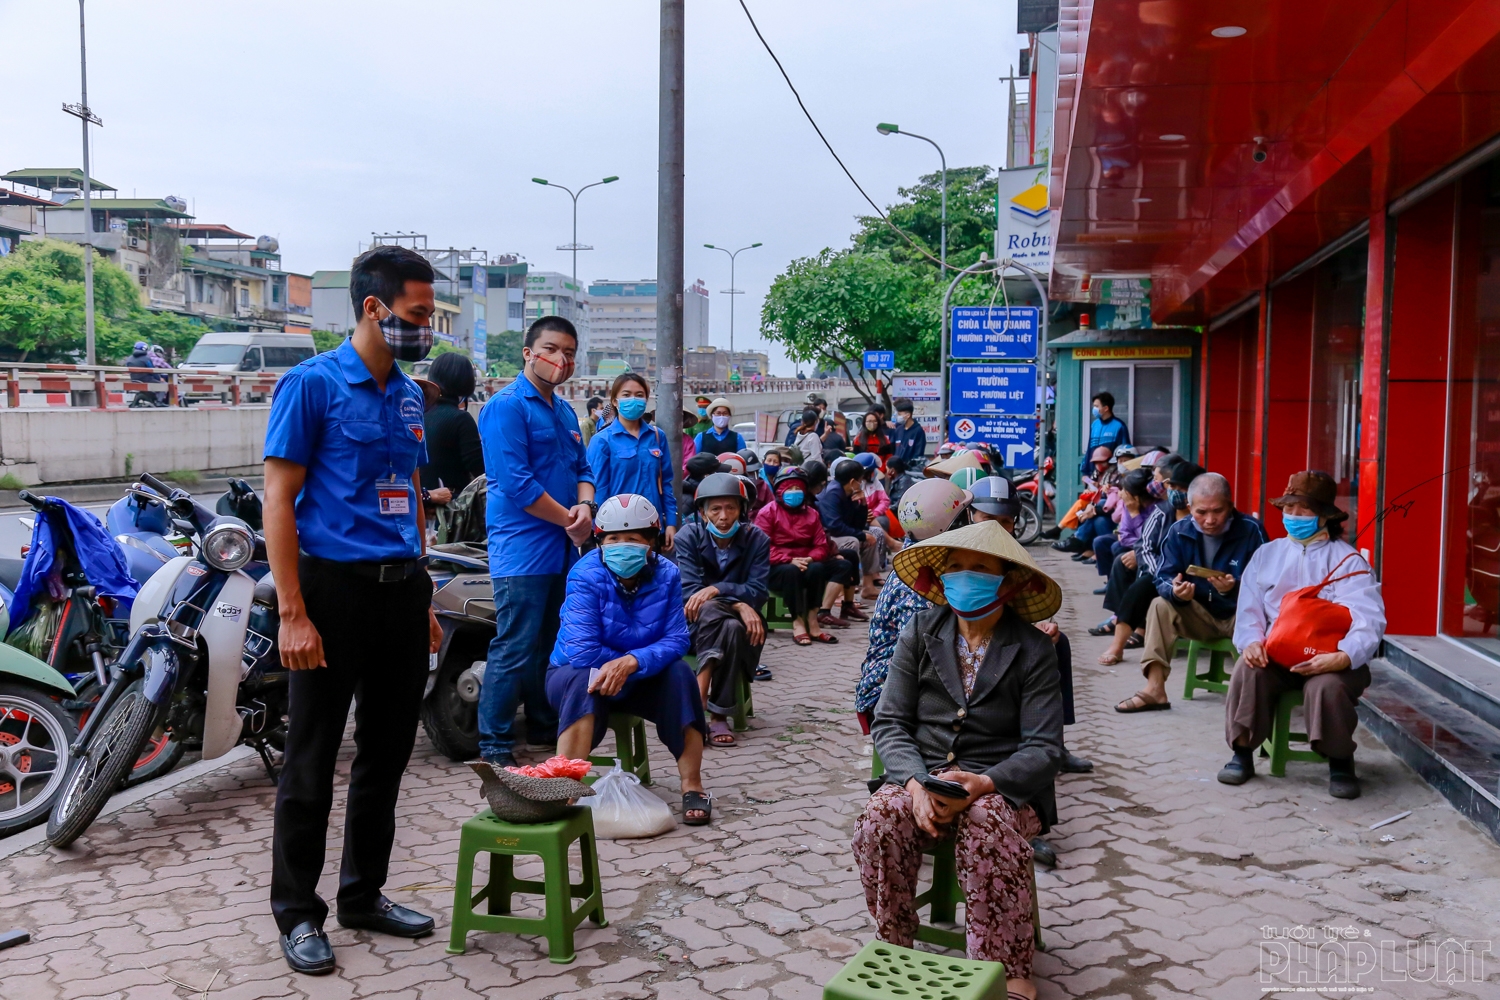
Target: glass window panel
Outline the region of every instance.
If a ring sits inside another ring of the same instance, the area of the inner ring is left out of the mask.
[[[1176,399],[1173,365],[1138,365],[1135,369],[1134,397],[1132,401],[1133,420],[1129,420],[1132,441],[1139,446],[1159,445],[1175,450],[1177,443],[1174,436],[1174,414]]]

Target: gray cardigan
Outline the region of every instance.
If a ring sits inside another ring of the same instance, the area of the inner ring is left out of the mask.
[[[956,616],[944,605],[914,615],[899,637],[870,731],[887,773],[871,785],[877,788],[885,782],[903,785],[912,777],[956,764],[966,771],[988,774],[1000,794],[1015,805],[1031,804],[1047,829],[1057,822],[1053,783],[1063,760],[1063,707],[1056,653],[1049,638],[1008,608],[997,625],[970,696],[964,695],[956,651]]]

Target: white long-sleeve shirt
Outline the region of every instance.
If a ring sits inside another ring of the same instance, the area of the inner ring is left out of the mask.
[[[1291,591],[1315,585],[1324,579],[1340,561],[1351,555],[1334,575],[1338,576],[1363,570],[1363,574],[1328,585],[1318,596],[1348,608],[1351,614],[1352,626],[1337,648],[1350,657],[1351,669],[1361,666],[1374,656],[1385,631],[1386,616],[1379,585],[1370,571],[1368,563],[1349,544],[1341,540],[1320,540],[1305,546],[1287,536],[1261,546],[1252,557],[1241,578],[1233,643],[1241,651],[1253,641],[1264,641],[1279,614],[1282,599]]]

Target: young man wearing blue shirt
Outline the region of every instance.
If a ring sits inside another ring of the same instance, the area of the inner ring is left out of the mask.
[[[1101,391],[1092,397],[1092,414],[1089,444],[1084,450],[1079,473],[1087,478],[1090,471],[1090,456],[1098,446],[1107,446],[1112,453],[1120,444],[1130,444],[1129,431],[1124,422],[1113,413],[1114,398],[1111,392]]]
[[[382,894],[394,837],[396,800],[415,737],[430,652],[437,650],[442,634],[430,607],[432,583],[425,570],[423,515],[418,467],[427,461],[423,438],[424,388],[399,369],[396,360],[420,361],[431,349],[435,274],[426,259],[406,248],[382,246],[361,255],[351,267],[350,290],[359,325],[339,347],[298,365],[278,380],[266,438],[264,532],[280,613],[279,647],[290,673],[288,727],[274,820],[271,902],[285,958],[293,970],[316,975],[334,971],[334,954],[322,927],[329,908],[315,890],[323,868],[335,765],[352,699],[355,704],[355,756],[349,786],[337,916],[339,924],[411,938],[432,933],[433,919],[392,903]]]
[[[901,460],[908,469],[920,469],[925,465],[927,445],[925,432],[914,416],[914,403],[911,399],[902,398],[895,400],[896,424],[890,432],[891,443],[895,446],[893,457]]]
[[[575,547],[588,539],[592,531],[595,487],[574,408],[553,391],[573,375],[578,338],[574,326],[563,317],[547,316],[532,324],[524,337],[524,373],[485,404],[478,421],[485,457],[489,556],[496,613],[496,635],[490,645],[478,713],[481,756],[495,766],[513,766],[514,720],[518,704],[524,700],[529,742],[556,743],[558,715],[545,696],[545,671],[558,631],[568,569],[575,560]]]

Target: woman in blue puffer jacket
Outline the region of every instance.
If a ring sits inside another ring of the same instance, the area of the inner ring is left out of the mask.
[[[707,732],[702,697],[694,673],[683,658],[690,648],[690,634],[683,607],[681,578],[677,567],[654,551],[660,526],[656,508],[640,494],[624,494],[608,498],[596,515],[595,534],[600,546],[582,558],[569,572],[559,634],[550,659],[546,682],[547,698],[559,715],[558,754],[575,759],[583,758],[603,740],[611,711],[654,721],[659,737],[677,760],[683,794],[683,819],[687,825],[706,825],[711,819],[711,801],[701,785],[701,761]]]

